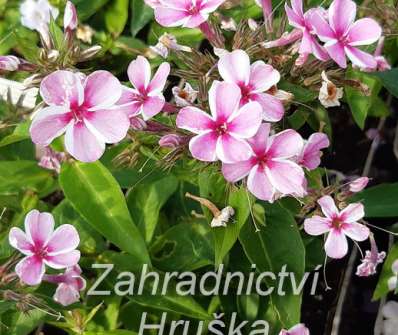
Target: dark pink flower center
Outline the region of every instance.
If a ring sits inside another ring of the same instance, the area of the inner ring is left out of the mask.
[[[226,134],[228,131],[228,123],[224,121],[221,121],[216,124],[215,130],[219,136]]]
[[[35,245],[34,248],[33,253],[34,251],[35,256],[40,258],[41,259],[45,258],[47,256],[48,252],[47,247],[39,245]]]
[[[336,229],[340,230],[344,224],[344,223],[340,218],[336,217],[332,219],[331,226]]]
[[[250,84],[246,85],[244,83],[240,83],[239,86],[241,90],[241,96],[242,94],[241,103],[245,104],[250,101],[250,97],[252,93],[253,89],[253,88]]]
[[[74,119],[75,123],[79,123],[84,121],[84,118],[87,118],[88,110],[88,109],[84,104],[80,106],[71,106],[71,110],[72,118]]]

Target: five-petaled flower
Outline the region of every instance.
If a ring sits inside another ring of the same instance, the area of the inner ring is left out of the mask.
[[[274,69],[271,65],[266,64],[262,61],[258,61],[250,65],[250,59],[247,53],[242,50],[236,50],[222,56],[218,63],[219,72],[224,81],[231,83],[235,83],[241,89],[241,106],[250,101],[257,101],[263,107],[263,117],[265,121],[272,122],[277,122],[283,117],[284,109],[282,102],[278,99],[266,92],[278,83],[280,79],[280,75],[278,71]]]
[[[303,166],[309,170],[314,170],[320,165],[321,161],[322,149],[329,147],[330,143],[327,135],[323,133],[313,133],[305,143],[302,151],[298,159],[298,163]]]
[[[117,103],[120,108],[125,111],[126,115],[130,118],[141,114],[146,121],[161,112],[165,104],[165,99],[162,93],[168,76],[170,72],[170,65],[166,62],[162,63],[157,71],[151,81],[151,67],[146,57],[138,56],[136,60],[132,61],[128,69],[128,76],[134,88],[123,87],[123,91],[121,97]]]
[[[76,249],[80,242],[79,235],[75,228],[72,225],[66,224],[59,226],[54,232],[54,221],[53,216],[49,213],[41,213],[37,210],[33,210],[27,214],[25,221],[25,232],[15,226],[10,230],[9,237],[9,242],[11,246],[18,250],[26,256],[17,265],[15,271],[23,283],[30,285],[36,285],[40,284],[45,273],[45,266],[56,269],[63,269],[77,265],[80,258],[80,252]]]
[[[251,155],[251,149],[246,140],[255,135],[261,124],[262,118],[262,107],[256,102],[251,102],[240,108],[240,102],[242,97],[240,88],[234,84],[215,81],[209,92],[209,103],[212,116],[195,107],[186,107],[181,110],[177,117],[177,127],[187,130],[199,135],[192,138],[189,143],[189,148],[192,155],[197,159],[204,161],[212,162],[218,160],[227,163],[231,163],[249,159]]]
[[[328,196],[324,196],[318,200],[318,205],[319,204],[325,217],[323,217],[316,215],[311,218],[306,219],[304,223],[304,229],[308,234],[316,236],[328,233],[325,245],[325,249],[326,253],[329,257],[339,259],[343,257],[347,254],[348,248],[347,236],[356,241],[365,241],[369,236],[370,231],[366,226],[357,222],[364,217],[364,206],[360,203],[354,203],[349,205],[341,211],[338,210],[332,197]]]
[[[189,28],[195,28],[206,22],[210,14],[216,10],[225,0],[169,0],[165,1],[159,1],[158,5],[154,4],[155,16],[157,22],[163,26],[170,27],[174,27],[181,26]]]
[[[347,68],[347,63],[346,56],[350,59],[353,64],[362,68],[376,68],[377,62],[373,56],[357,48],[358,46],[369,45],[377,41],[381,36],[382,30],[379,24],[371,18],[365,18],[355,21],[357,7],[356,3],[350,0],[334,0],[329,8],[328,13],[329,22],[318,12],[314,12],[311,16],[311,22],[317,35],[326,44],[324,45],[330,56],[341,68]]]
[[[116,77],[106,71],[97,71],[86,77],[80,74],[69,71],[59,70],[44,78],[41,84],[40,93],[45,103],[49,106],[42,109],[35,115],[30,130],[31,136],[34,143],[47,146],[56,138],[65,133],[65,148],[75,158],[81,161],[90,162],[98,160],[104,152],[106,143],[116,143],[122,140],[126,135],[130,124],[128,118],[121,109],[115,108],[115,104],[120,98],[122,91],[122,86]]]
[[[82,271],[79,265],[74,266],[66,269],[66,270],[63,274],[53,275],[44,275],[43,280],[48,282],[53,283],[58,285],[56,291],[54,295],[54,300],[64,306],[67,306],[76,302],[79,301],[80,296],[79,292],[84,290],[86,286],[86,281],[81,275]]]
[[[223,164],[222,168],[222,172],[225,178],[231,182],[236,182],[248,176],[247,184],[249,191],[259,199],[271,202],[284,195],[290,195],[302,197],[306,194],[305,186],[305,177],[303,169],[293,160],[301,153],[303,146],[303,141],[300,135],[296,131],[288,129],[270,137],[271,126],[265,122],[260,128],[256,136],[248,140],[252,148],[252,152],[251,157],[246,160],[238,162],[234,164]]]

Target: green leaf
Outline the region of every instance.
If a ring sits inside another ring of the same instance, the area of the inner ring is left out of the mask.
[[[369,218],[377,218],[398,217],[398,208],[397,204],[398,194],[398,183],[394,183],[392,184],[384,184],[378,185],[374,187],[369,188],[360,193],[355,195],[351,200],[353,202],[357,201],[361,201],[364,205],[365,209],[365,216]]]
[[[278,85],[279,88],[288,92],[292,93],[294,96],[294,100],[295,100],[302,103],[307,103],[312,101],[317,98],[318,93],[305,88],[301,86],[290,83],[286,81],[281,81]]]
[[[105,23],[107,30],[117,36],[122,33],[127,22],[128,16],[128,12],[129,0],[113,0],[110,4],[106,9],[105,16]]]
[[[145,237],[147,242],[151,241],[157,224],[159,219],[159,214],[161,209],[167,201],[176,190],[178,186],[178,180],[172,175],[169,176],[148,184],[142,184],[129,190],[127,197],[127,203],[131,214],[137,226]]]
[[[18,124],[14,130],[13,133],[3,138],[0,142],[0,147],[2,147],[25,140],[29,138],[30,138],[29,130],[30,126],[30,121],[25,121],[25,122]]]
[[[193,271],[207,265],[213,264],[214,255],[213,238],[211,231],[207,222],[193,221],[186,222],[173,226],[162,235],[157,237],[151,248],[152,259],[157,269],[164,271]]]
[[[394,276],[396,276],[397,275],[393,273],[392,269],[392,265],[398,258],[398,244],[395,244],[390,250],[386,259],[383,266],[378,283],[374,292],[373,299],[373,300],[377,300],[386,296],[390,291],[388,285],[388,280]]]
[[[350,70],[347,74],[347,78],[352,80],[356,80],[368,86],[370,93],[369,97],[365,95],[360,91],[350,86],[346,86],[345,89],[347,101],[350,107],[351,112],[356,123],[362,129],[364,128],[366,119],[368,115],[369,111],[373,104],[373,100],[379,92],[381,87],[379,80],[373,76],[359,71]]]
[[[109,171],[99,162],[89,164],[78,162],[63,164],[60,177],[60,183],[66,197],[73,206],[92,227],[121,249],[133,255],[135,263],[150,264],[148,252],[143,238],[130,216],[125,200],[124,196],[118,184]]]
[[[371,74],[373,75],[380,79],[384,87],[392,94],[396,97],[398,97],[398,68],[394,68],[390,70],[383,72],[376,72]]]
[[[378,96],[374,98],[372,102],[372,105],[368,112],[368,116],[375,117],[379,117],[377,118],[384,117],[388,117],[391,113],[389,106],[379,97]]]
[[[145,4],[144,0],[131,0],[131,8],[132,14],[131,23],[130,27],[132,36],[135,37],[140,30],[153,19],[153,11],[150,7]]]
[[[75,0],[74,3],[75,4],[77,9],[78,15],[80,21],[84,21],[86,20],[100,10],[103,6],[107,4],[110,0],[89,0],[91,1],[83,0]]]
[[[279,273],[285,264],[287,267],[287,271],[295,274],[296,281],[299,282],[304,274],[305,268],[305,249],[296,223],[292,215],[278,203],[272,204],[262,203],[266,213],[262,215],[258,205],[252,208],[258,212],[256,216],[263,216],[260,227],[260,231],[256,231],[253,224],[248,224],[244,225],[239,236],[239,239],[247,256],[252,263],[257,265],[257,269],[262,272],[270,271],[275,274]],[[268,319],[274,326],[274,328],[289,328],[300,321],[301,296],[293,293],[290,285],[285,285],[285,295],[280,295],[275,292],[271,293],[269,308],[267,312]],[[268,287],[277,287],[277,282],[267,278],[265,281]]]
[[[29,190],[33,191],[39,194],[40,197],[44,197],[54,190],[56,183],[50,171],[40,168],[36,161],[25,161],[22,160],[18,161],[0,161],[0,194],[10,195],[14,193],[18,193],[22,191]]]
[[[84,332],[83,335],[137,335],[137,333],[132,331],[126,330],[113,330],[111,331],[106,331],[88,332]]]
[[[50,34],[54,43],[56,49],[58,50],[62,50],[64,45],[65,37],[64,39],[64,34],[61,28],[56,24],[55,20],[51,17],[49,28]]]

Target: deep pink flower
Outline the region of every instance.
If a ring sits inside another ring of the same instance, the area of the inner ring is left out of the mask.
[[[78,21],[76,8],[72,2],[71,1],[67,1],[65,9],[64,18],[64,30],[67,31],[72,31],[76,29],[78,24]]]
[[[300,155],[298,160],[299,164],[305,167],[309,170],[315,169],[320,165],[322,152],[320,151],[323,149],[329,147],[330,143],[327,135],[323,133],[313,133],[305,143],[303,149],[302,153]]]
[[[263,61],[258,61],[250,65],[250,59],[247,53],[242,50],[236,50],[221,57],[218,63],[219,72],[222,78],[227,82],[236,84],[241,89],[241,106],[250,101],[257,101],[263,107],[263,120],[271,122],[277,122],[283,117],[284,109],[282,102],[273,96],[265,92],[267,91],[279,82],[280,78],[280,73],[270,65],[265,64]]]
[[[301,197],[305,195],[306,191],[303,185],[305,185],[305,177],[303,169],[293,160],[301,153],[303,145],[303,141],[300,135],[296,131],[289,129],[272,136],[270,136],[270,132],[271,128],[270,124],[262,124],[258,132],[249,142],[252,148],[252,156],[247,160],[232,164],[223,164],[222,168],[222,172],[225,178],[230,182],[236,182],[248,176],[247,184],[250,192],[260,199],[272,202],[281,196],[290,195]]]
[[[170,65],[166,62],[162,63],[157,71],[151,81],[151,67],[146,57],[138,56],[136,60],[132,61],[128,69],[128,76],[134,88],[130,88],[124,87],[121,97],[117,103],[120,107],[130,118],[141,114],[146,121],[161,112],[165,104],[165,99],[162,93],[168,76],[170,72]]]
[[[29,285],[38,285],[42,280],[45,270],[46,265],[55,269],[62,269],[76,265],[80,258],[80,252],[76,249],[80,242],[78,233],[72,225],[66,224],[59,226],[54,232],[54,221],[53,216],[49,213],[41,213],[37,210],[33,210],[27,214],[25,221],[25,233],[20,229],[15,227],[10,230],[9,237],[9,242],[11,246],[18,250],[26,256],[17,265],[15,271],[19,278],[25,283]]]
[[[318,42],[314,33],[314,29],[312,25],[311,17],[315,14],[322,15],[322,8],[311,9],[304,13],[302,0],[291,0],[291,4],[292,8],[285,4],[285,10],[287,14],[290,25],[296,28],[292,33],[293,35],[296,30],[302,33],[296,38],[301,40],[299,50],[300,58],[296,61],[297,65],[303,65],[306,61],[309,55],[312,54],[318,59],[322,61],[325,61],[329,59],[329,57],[326,51]]]
[[[86,281],[81,275],[82,271],[78,264],[74,266],[66,269],[65,274],[53,275],[44,275],[43,280],[51,283],[58,284],[58,286],[54,295],[54,300],[64,306],[67,306],[79,301],[80,296],[79,292],[84,290],[86,286]]]
[[[160,5],[155,5],[155,17],[157,22],[163,26],[170,27],[174,27],[181,26],[189,28],[195,28],[206,22],[210,14],[216,10],[225,0],[168,0],[164,1],[160,1]]]
[[[369,182],[369,178],[367,177],[360,177],[349,183],[349,191],[353,193],[357,193],[360,192],[365,189]]]
[[[107,71],[96,71],[87,77],[70,71],[59,70],[44,78],[41,84],[40,93],[45,103],[49,106],[40,110],[34,118],[30,130],[31,137],[34,143],[45,146],[49,145],[53,140],[66,132],[65,139],[65,148],[72,156],[81,161],[90,162],[98,160],[102,155],[105,149],[105,143],[117,143],[125,137],[129,126],[129,121],[124,112],[114,108],[121,95],[122,87],[117,78]]]
[[[365,18],[355,21],[357,7],[356,3],[350,0],[334,0],[328,10],[329,24],[323,16],[316,12],[311,15],[311,22],[318,37],[324,42],[326,42],[325,47],[331,57],[340,67],[345,68],[347,67],[346,55],[350,59],[353,64],[362,68],[375,68],[377,63],[373,56],[360,50],[357,46],[369,45],[377,41],[381,36],[382,30],[379,24],[371,18]]]
[[[197,108],[191,106],[181,109],[177,117],[177,127],[188,130],[198,135],[194,137],[190,140],[189,147],[192,155],[197,159],[210,162],[219,159],[222,161],[231,163],[248,159],[251,155],[251,147],[245,140],[255,135],[260,126],[262,117],[262,107],[256,102],[251,102],[239,108],[241,97],[241,91],[239,87],[234,84],[215,81],[209,92],[209,102],[212,116]]]
[[[288,330],[284,330],[284,329],[278,334],[280,335],[310,335],[309,329],[303,324],[298,324]]]
[[[17,71],[21,63],[20,59],[14,56],[10,55],[6,56],[0,56],[0,70],[7,71]]]
[[[304,223],[304,229],[308,234],[316,236],[328,233],[325,245],[325,249],[326,253],[329,257],[338,259],[344,257],[347,253],[348,249],[347,236],[356,241],[365,241],[369,236],[370,231],[366,226],[357,222],[364,217],[364,208],[362,204],[358,203],[351,204],[341,211],[338,210],[332,197],[328,196],[324,196],[318,200],[318,203],[321,207],[322,211],[326,217],[323,217],[316,215],[311,218],[306,219]]]

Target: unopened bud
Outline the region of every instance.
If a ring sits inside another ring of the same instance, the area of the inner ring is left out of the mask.
[[[92,58],[96,55],[101,51],[102,47],[98,45],[96,45],[87,49],[82,52],[81,52],[79,61],[84,61],[88,60]]]
[[[68,0],[65,8],[64,19],[64,30],[67,31],[67,30],[72,31],[76,29],[78,24],[78,21],[76,8],[72,2]]]
[[[184,141],[183,137],[180,136],[176,134],[167,134],[160,139],[159,142],[160,147],[166,148],[175,149],[181,145]]]
[[[0,70],[7,71],[14,71],[18,70],[19,66],[21,62],[20,61],[17,57],[10,55],[6,56],[0,56]]]

